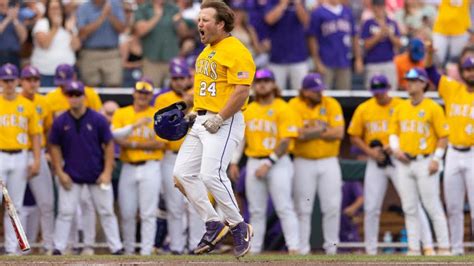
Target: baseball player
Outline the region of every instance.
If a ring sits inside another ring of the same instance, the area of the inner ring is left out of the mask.
[[[45,155],[46,139],[45,135],[52,125],[52,115],[44,96],[40,95],[38,91],[40,84],[40,73],[34,66],[25,66],[21,72],[21,95],[33,103],[41,125],[42,125],[43,129],[41,133],[41,145],[40,170],[38,175],[28,181],[29,187],[35,199],[40,212],[41,220],[41,228],[44,250],[48,253],[52,253],[53,245],[54,223],[54,196],[53,179]],[[29,154],[30,160],[34,157],[30,150]]]
[[[399,191],[399,185],[396,179],[395,170],[388,145],[388,125],[394,110],[402,101],[400,98],[392,98],[387,94],[391,87],[386,76],[377,74],[371,78],[370,85],[370,90],[375,96],[358,106],[353,116],[347,132],[350,135],[352,143],[368,155],[367,165],[364,180],[364,189],[365,193],[364,202],[364,230],[367,254],[372,255],[376,255],[379,230],[380,216],[381,208],[389,180],[390,179],[396,190]],[[420,204],[419,211],[421,226],[421,231],[424,255],[435,255],[432,243],[432,238],[430,225],[425,213]]]
[[[161,168],[162,172],[164,197],[166,202],[167,216],[167,222],[170,239],[170,249],[173,254],[182,254],[186,243],[186,239],[183,233],[185,230],[184,220],[183,220],[186,210],[185,206],[188,206],[190,215],[189,220],[189,233],[188,250],[195,250],[201,238],[205,231],[205,227],[203,222],[197,214],[193,207],[185,202],[184,196],[178,191],[174,185],[173,176],[173,170],[178,152],[184,139],[176,141],[170,141],[167,145],[165,155],[162,162]],[[188,67],[185,63],[178,60],[172,60],[169,69],[169,73],[171,78],[170,85],[170,91],[160,95],[156,98],[154,106],[156,110],[164,108],[178,102],[183,101],[192,102],[192,95],[188,94],[189,89],[185,87],[187,80],[190,75]]]
[[[182,186],[188,199],[200,216],[206,223],[206,231],[195,251],[196,255],[208,252],[228,233],[230,227],[234,241],[234,253],[236,257],[241,257],[249,251],[252,232],[252,227],[244,222],[236,202],[226,171],[234,151],[238,144],[243,138],[245,126],[242,111],[246,107],[250,86],[254,78],[255,66],[251,55],[247,48],[237,39],[230,34],[233,28],[234,17],[233,12],[223,1],[210,0],[202,3],[198,21],[198,29],[201,41],[206,46],[196,60],[194,86],[194,112],[189,113],[186,118],[191,121],[195,120],[191,130],[186,137],[177,156],[174,171],[174,175]],[[224,224],[207,197],[207,190],[211,193],[222,210],[229,227]]]
[[[323,247],[327,254],[336,254],[337,250],[336,246],[339,241],[339,232],[342,192],[342,178],[340,166],[337,158],[341,141],[344,134],[344,120],[340,104],[333,98],[321,95],[325,87],[320,75],[316,73],[309,73],[303,80],[299,97],[293,98],[289,103],[303,123],[300,128],[298,139],[293,150],[295,171],[294,186],[295,205],[299,223],[299,235],[300,243],[299,252],[307,255],[310,251],[311,219],[316,191],[319,197],[323,219],[323,232],[324,242]]]
[[[439,187],[440,177],[439,175],[449,132],[449,128],[442,109],[437,103],[430,99],[424,98],[424,92],[428,89],[429,83],[428,77],[424,69],[418,68],[413,68],[404,76],[408,81],[407,91],[409,95],[409,99],[399,104],[395,109],[389,124],[389,144],[397,161],[396,172],[396,177],[403,210],[405,215],[405,222],[407,230],[409,251],[406,255],[420,255],[420,232],[419,205],[420,199],[433,224],[437,242],[438,242],[438,255],[450,255],[450,244],[446,217],[441,203]]]
[[[158,205],[160,189],[162,181],[161,174],[161,161],[163,157],[165,142],[154,135],[153,123],[154,109],[150,105],[154,88],[150,80],[143,78],[135,84],[133,96],[133,104],[119,109],[114,114],[112,121],[112,127],[115,140],[121,146],[120,157],[123,164],[119,180],[118,192],[122,223],[122,232],[126,254],[133,254],[135,249],[136,225],[136,216],[138,209],[141,222],[141,255],[151,255],[156,231],[155,212]]]
[[[84,105],[85,93],[83,82],[75,81],[70,81],[64,91],[69,99],[70,109],[62,114],[54,120],[49,137],[52,163],[59,180],[58,195],[59,209],[55,227],[53,255],[61,255],[65,250],[73,219],[79,204],[82,189],[89,190],[95,209],[99,214],[102,227],[104,231],[109,248],[112,254],[124,254],[120,238],[118,225],[113,206],[113,192],[110,185],[114,156],[114,146],[110,128],[104,116]]]
[[[431,80],[438,89],[440,95],[444,101],[445,105],[445,111],[450,129],[450,134],[448,138],[449,144],[447,151],[444,175],[444,194],[446,202],[452,248],[453,254],[458,255],[464,254],[463,242],[464,230],[464,220],[463,213],[465,194],[467,192],[472,224],[474,224],[474,57],[470,56],[461,57],[460,62],[460,73],[464,83],[455,81],[446,76],[440,76],[436,70],[432,63],[433,53],[433,48],[429,45],[427,55],[427,71]]]
[[[252,242],[251,251],[255,255],[262,251],[266,229],[268,194],[272,197],[276,212],[281,222],[286,244],[290,254],[296,254],[299,247],[298,230],[298,223],[292,199],[293,165],[287,153],[291,149],[298,134],[298,121],[295,115],[286,102],[279,97],[279,90],[276,84],[273,72],[267,69],[261,69],[256,72],[254,84],[255,94],[255,101],[250,104],[244,113],[246,125],[245,136],[245,154],[248,158],[246,169],[247,173],[245,187],[249,207],[250,221],[254,228],[255,235]]]
[[[8,63],[0,67],[0,87],[3,89],[0,98],[0,178],[6,185],[14,205],[21,217],[24,196],[27,180],[36,177],[40,171],[41,143],[40,135],[42,130],[34,105],[28,100],[18,94],[15,90],[18,84],[19,71],[16,66]],[[18,250],[18,245],[15,233],[9,217],[6,211],[4,212],[5,252],[8,254],[17,254]],[[28,148],[32,149],[32,160],[28,160]],[[0,196],[0,202],[4,199]]]

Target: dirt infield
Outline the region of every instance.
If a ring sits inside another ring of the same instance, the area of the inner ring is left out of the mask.
[[[326,256],[322,255],[300,256],[292,256],[280,254],[266,254],[255,256],[247,256],[239,260],[230,255],[183,256],[172,256],[166,255],[145,257],[139,256],[112,256],[108,255],[82,256],[20,256],[16,257],[0,256],[0,265],[104,265],[203,265],[249,265],[409,265],[413,264],[420,265],[474,265],[474,255],[461,256],[455,257],[408,257],[400,255],[384,255],[376,256],[354,255],[348,255]]]

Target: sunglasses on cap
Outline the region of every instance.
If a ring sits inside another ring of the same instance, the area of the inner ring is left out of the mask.
[[[374,84],[371,84],[370,88],[373,90],[378,90],[387,89],[388,85],[384,83],[378,83]]]
[[[135,89],[137,92],[144,93],[152,93],[153,91],[153,86],[147,82],[141,81],[140,81],[135,84]]]
[[[80,97],[84,95],[84,93],[80,91],[72,91],[65,93],[66,96],[71,97]]]
[[[23,80],[25,80],[29,82],[39,82],[40,80],[40,78],[36,77],[30,77],[28,78],[23,78]]]

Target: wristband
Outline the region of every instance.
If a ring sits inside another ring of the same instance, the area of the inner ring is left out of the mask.
[[[274,153],[273,153],[269,155],[269,160],[273,163],[271,164],[276,164],[276,163],[279,159],[279,157]]]
[[[269,167],[273,166],[274,163],[269,159],[263,159],[261,162],[262,165],[265,165]]]
[[[436,148],[434,155],[434,159],[436,159],[440,161],[441,161],[444,155],[445,150],[442,148]]]

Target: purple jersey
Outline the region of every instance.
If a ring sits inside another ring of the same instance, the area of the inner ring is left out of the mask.
[[[303,25],[297,17],[294,5],[290,4],[284,12],[281,18],[273,25],[269,26],[269,35],[272,48],[270,52],[270,63],[283,64],[299,63],[305,61],[309,55],[306,40],[306,33]],[[279,4],[279,0],[269,0],[265,8],[265,14],[267,14]]]
[[[348,182],[344,182],[342,189],[342,200],[341,209],[342,211],[347,207],[354,203],[357,198],[363,195],[363,188],[361,182],[355,181],[350,181]],[[360,237],[358,233],[358,227],[353,223],[352,218],[342,213],[341,216],[340,234],[340,238],[341,242],[355,242],[360,241]]]
[[[321,5],[312,12],[311,17],[311,22],[309,32],[314,36],[315,36],[319,45],[319,55],[324,65],[333,68],[347,68],[351,66],[352,50],[352,39],[356,34],[356,28],[351,9],[345,6],[342,6],[342,10],[337,14],[328,9],[325,5]]]
[[[86,183],[91,184],[95,183],[97,179],[104,169],[104,154],[103,145],[111,141],[112,137],[109,125],[104,116],[88,108],[86,112],[80,119],[74,118],[69,111],[62,114],[54,120],[49,137],[49,143],[60,146],[64,162],[64,170],[72,179],[76,183]]]
[[[381,63],[391,61],[393,61],[394,55],[394,47],[392,43],[388,37],[386,37],[369,50],[365,51],[364,59],[365,63]],[[361,39],[365,40],[370,38],[379,32],[380,28],[377,22],[373,19],[368,19],[363,25],[361,31]],[[394,32],[396,36],[401,36],[396,22],[388,18],[387,17],[386,23],[390,31]]]

